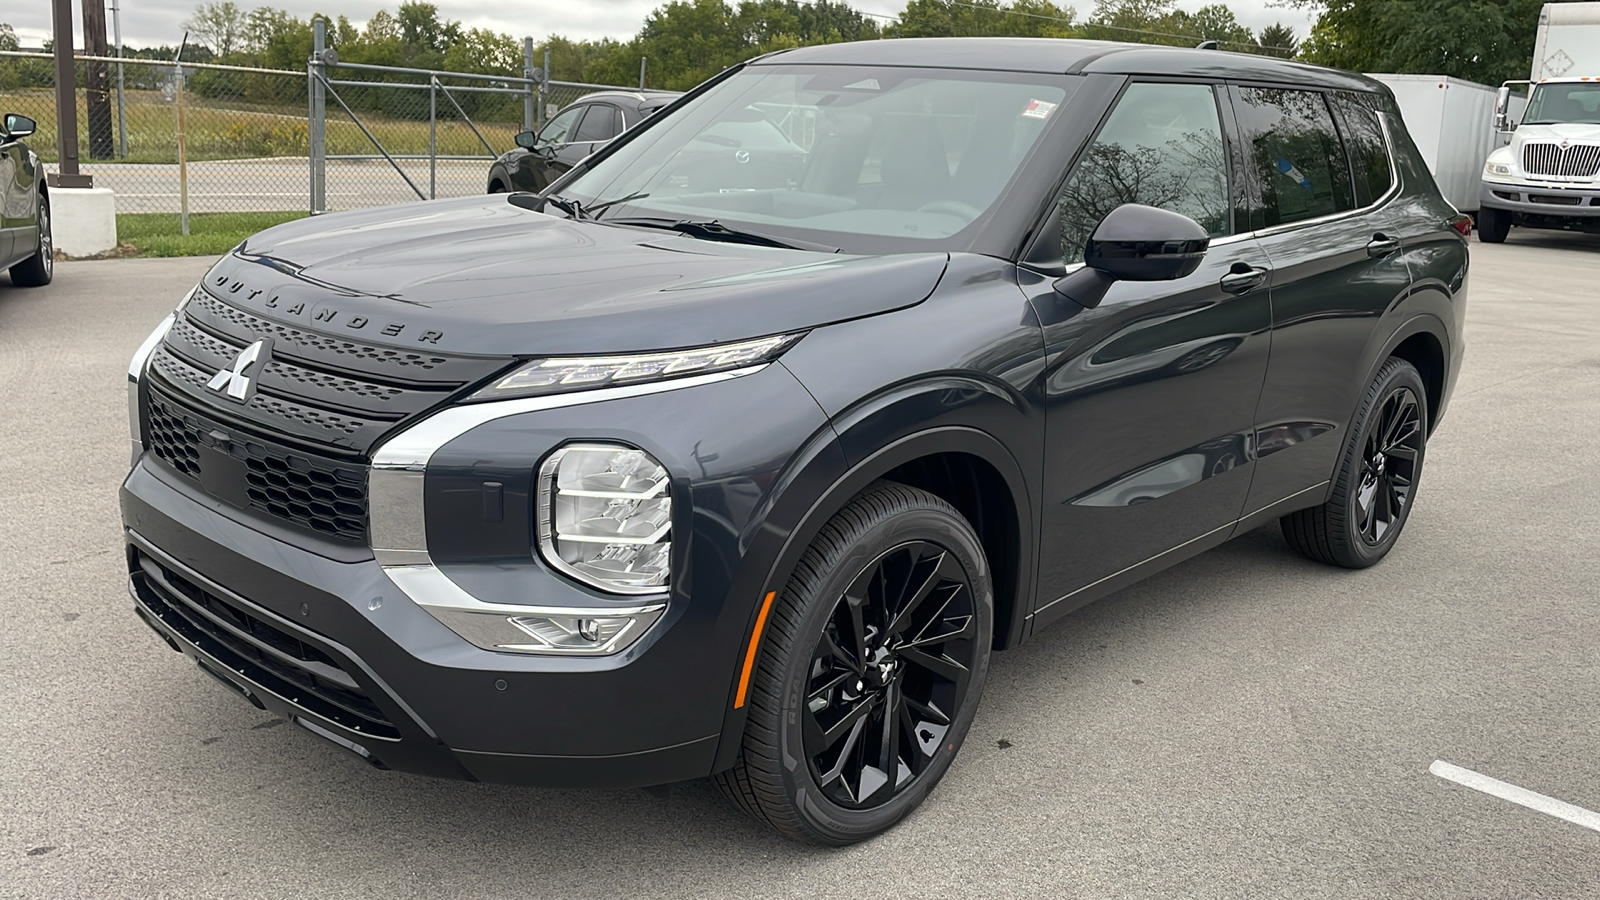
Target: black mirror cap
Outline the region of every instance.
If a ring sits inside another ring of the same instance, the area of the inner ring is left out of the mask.
[[[3,120],[3,130],[8,138],[19,139],[33,134],[37,127],[36,121],[24,115],[13,113],[6,113]]]
[[[537,143],[537,138],[535,132],[531,131],[524,131],[515,135],[514,142],[521,148],[530,150],[534,149]]]
[[[1111,211],[1099,224],[1087,244],[1085,258],[1086,265],[1118,280],[1141,281],[1168,281],[1186,277],[1198,268],[1209,247],[1210,235],[1194,220],[1180,213],[1138,204],[1124,204]]]

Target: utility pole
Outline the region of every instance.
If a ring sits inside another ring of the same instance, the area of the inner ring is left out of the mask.
[[[120,156],[125,159],[128,154],[128,144],[124,100],[125,91],[124,78],[124,69],[122,61],[123,49],[120,26],[120,5],[117,0],[113,0],[111,7],[113,24],[115,54],[118,60],[117,67],[117,114]]]
[[[115,157],[115,149],[108,65],[102,61],[88,61],[85,65],[86,82],[85,88],[90,159],[109,159]],[[104,0],[81,0],[84,31],[84,50],[86,56],[107,57],[107,33]]]
[[[76,101],[76,84],[73,54],[73,37],[71,0],[52,0],[53,30],[52,34],[56,81],[58,161],[59,172],[48,176],[50,187],[87,188],[92,187],[92,177],[80,173],[77,142]]]

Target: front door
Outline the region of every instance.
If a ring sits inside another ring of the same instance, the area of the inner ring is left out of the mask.
[[[1127,87],[1068,177],[1057,205],[1061,251],[1069,266],[1082,263],[1085,243],[1102,216],[1123,203],[1140,203],[1187,214],[1208,230],[1214,241],[1198,271],[1176,282],[1115,283],[1098,308],[1086,310],[1052,291],[1049,278],[1026,287],[1043,325],[1048,360],[1043,382],[1047,433],[1037,623],[1056,617],[1147,570],[1225,540],[1244,505],[1252,473],[1250,439],[1267,359],[1271,319],[1267,256],[1235,223],[1236,147],[1224,137],[1218,88],[1204,83],[1133,83]]]
[[[17,182],[21,176],[25,152],[20,142],[0,136],[0,269],[8,266],[13,260],[13,242],[17,227],[28,221],[20,210],[13,209],[23,197],[17,197]]]

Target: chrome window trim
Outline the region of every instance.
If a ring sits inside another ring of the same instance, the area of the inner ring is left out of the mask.
[[[1393,137],[1386,116],[1373,112],[1383,135],[1389,163],[1391,182],[1389,189],[1381,196],[1368,205],[1313,218],[1275,226],[1244,233],[1246,236],[1269,237],[1309,226],[1334,222],[1372,212],[1390,202],[1399,192],[1400,182]],[[1349,149],[1345,148],[1347,165],[1349,160]],[[1340,135],[1342,148],[1345,143]]]

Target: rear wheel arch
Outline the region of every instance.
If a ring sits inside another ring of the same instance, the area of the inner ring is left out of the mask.
[[[1384,360],[1390,357],[1404,359],[1415,367],[1422,378],[1426,392],[1429,433],[1435,428],[1444,393],[1447,365],[1444,339],[1430,330],[1423,329],[1412,332],[1394,344],[1384,356]]]

